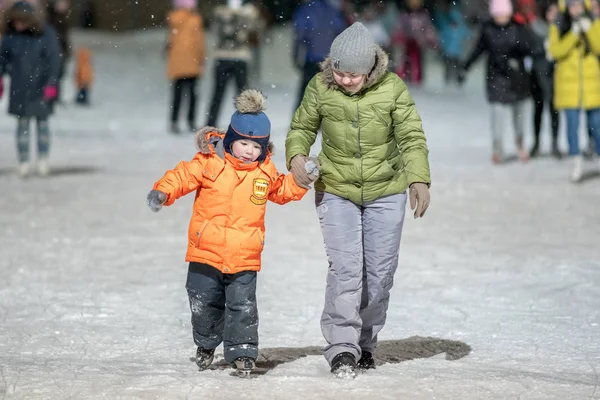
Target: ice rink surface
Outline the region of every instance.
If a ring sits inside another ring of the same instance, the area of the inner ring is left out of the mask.
[[[192,195],[155,215],[145,207],[145,197],[155,180],[181,160],[196,154],[191,134],[175,137],[166,133],[169,95],[161,52],[165,32],[157,31],[136,35],[78,34],[74,42],[92,46],[97,77],[89,110],[74,107],[71,74],[66,88],[68,104],[52,119],[51,177],[20,180],[15,177],[15,120],[6,114],[6,97],[0,104],[0,397],[7,399],[410,399],[600,399],[600,183],[594,163],[586,166],[591,176],[578,186],[568,183],[569,163],[545,157],[525,165],[515,162],[498,167],[491,166],[488,115],[481,70],[474,72],[463,90],[443,86],[439,64],[430,66],[427,86],[412,90],[427,133],[432,169],[432,204],[424,220],[407,219],[387,324],[381,335],[377,369],[352,381],[333,379],[318,349],[324,344],[319,327],[327,265],[311,192],[302,202],[268,207],[266,244],[258,292],[263,375],[249,381],[235,378],[223,366],[200,373],[190,359],[195,353],[184,286],[187,269],[184,258]],[[287,31],[276,31],[264,51],[263,89],[268,96],[276,165],[284,170],[284,141],[296,96],[297,75],[290,67]],[[212,73],[210,69],[200,88],[202,125],[210,96]],[[230,100],[223,108],[220,127],[225,128],[233,107]],[[511,135],[506,133],[506,149],[514,151]]]

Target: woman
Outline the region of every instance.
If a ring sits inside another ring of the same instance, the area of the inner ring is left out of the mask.
[[[559,5],[563,14],[551,25],[549,36],[550,43],[549,48],[552,57],[556,60],[555,79],[555,105],[557,109],[565,111],[569,149],[569,155],[572,159],[571,181],[578,182],[582,177],[582,158],[579,143],[579,133],[580,111],[586,110],[588,126],[595,139],[597,154],[600,154],[600,63],[598,58],[600,54],[600,20],[592,20],[589,0],[561,0]]]
[[[320,326],[328,345],[325,349],[325,356],[336,376],[354,375],[354,368],[374,368],[373,353],[377,343],[377,335],[384,325],[394,274],[398,264],[398,254],[407,198],[406,191],[410,186],[410,201],[416,218],[423,216],[429,204],[430,178],[427,147],[420,117],[405,84],[396,74],[387,72],[388,58],[384,51],[376,45],[367,28],[357,22],[339,35],[332,44],[329,57],[321,64],[322,71],[310,81],[301,104],[294,116],[286,141],[287,164],[301,186],[309,186],[310,178],[305,170],[306,159],[320,129],[324,138],[319,157],[321,176],[315,184],[317,208],[329,263],[325,304]]]

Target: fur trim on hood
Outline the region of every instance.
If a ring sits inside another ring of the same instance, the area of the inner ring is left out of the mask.
[[[222,141],[226,131],[220,130],[214,127],[207,126],[199,130],[196,135],[195,140],[196,147],[201,154],[209,155],[214,153],[218,153],[216,149],[217,145]],[[273,142],[268,142],[267,149],[268,155],[274,154],[275,148]]]
[[[240,113],[246,114],[250,113],[253,114],[257,114],[265,111],[266,107],[266,99],[260,91],[253,89],[248,89],[243,91],[240,95],[236,97],[235,102],[235,106],[236,110]]]
[[[6,33],[11,32],[16,32],[13,25],[14,21],[20,21],[26,25],[26,32],[37,34],[41,34],[43,31],[43,25],[33,6],[27,2],[23,1],[18,1],[11,6],[7,11],[5,17],[5,29]]]
[[[367,76],[365,83],[361,91],[370,87],[377,83],[388,71],[388,67],[389,59],[387,53],[379,46],[377,46],[376,53],[376,59],[374,67]],[[339,89],[339,85],[336,83],[334,78],[331,58],[329,55],[320,65],[322,72],[322,82],[330,89],[334,90]]]

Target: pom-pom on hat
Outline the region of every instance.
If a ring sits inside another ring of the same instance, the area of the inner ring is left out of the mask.
[[[223,141],[224,149],[231,154],[231,146],[234,141],[239,140],[250,140],[259,144],[261,148],[261,154],[256,161],[264,161],[266,157],[270,136],[271,123],[264,111],[266,108],[266,100],[259,90],[249,89],[242,92],[235,100],[235,107],[237,111],[232,115],[231,121]]]

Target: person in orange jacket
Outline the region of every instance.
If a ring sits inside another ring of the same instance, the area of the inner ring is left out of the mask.
[[[172,81],[173,93],[172,97],[170,129],[172,133],[176,134],[180,133],[178,122],[182,99],[187,98],[188,106],[187,121],[190,132],[196,132],[196,92],[197,80],[204,74],[205,54],[205,43],[203,21],[202,17],[196,10],[197,0],[174,0],[174,10],[169,13],[167,17],[169,32],[166,49],[167,55],[167,78]]]
[[[93,69],[91,61],[91,51],[86,48],[80,48],[77,52],[75,75],[76,87],[77,87],[76,104],[85,105],[89,105],[89,100],[88,96],[94,78]]]
[[[293,174],[285,175],[278,172],[271,159],[272,145],[269,141],[271,123],[264,112],[265,100],[261,93],[255,90],[246,90],[239,95],[235,102],[237,111],[233,114],[228,130],[224,132],[212,127],[205,127],[198,132],[196,138],[198,152],[191,162],[183,161],[157,181],[147,198],[147,205],[156,213],[164,205],[172,205],[178,198],[195,191],[193,212],[188,231],[188,245],[186,260],[189,264],[186,286],[192,315],[193,338],[197,347],[196,362],[201,371],[212,363],[215,347],[224,342],[224,357],[242,375],[250,372],[258,355],[258,312],[256,302],[256,276],[261,267],[261,258],[265,237],[264,219],[267,200],[280,204],[302,199],[309,187],[300,187]],[[312,182],[318,178],[318,163],[309,159],[305,166]]]

